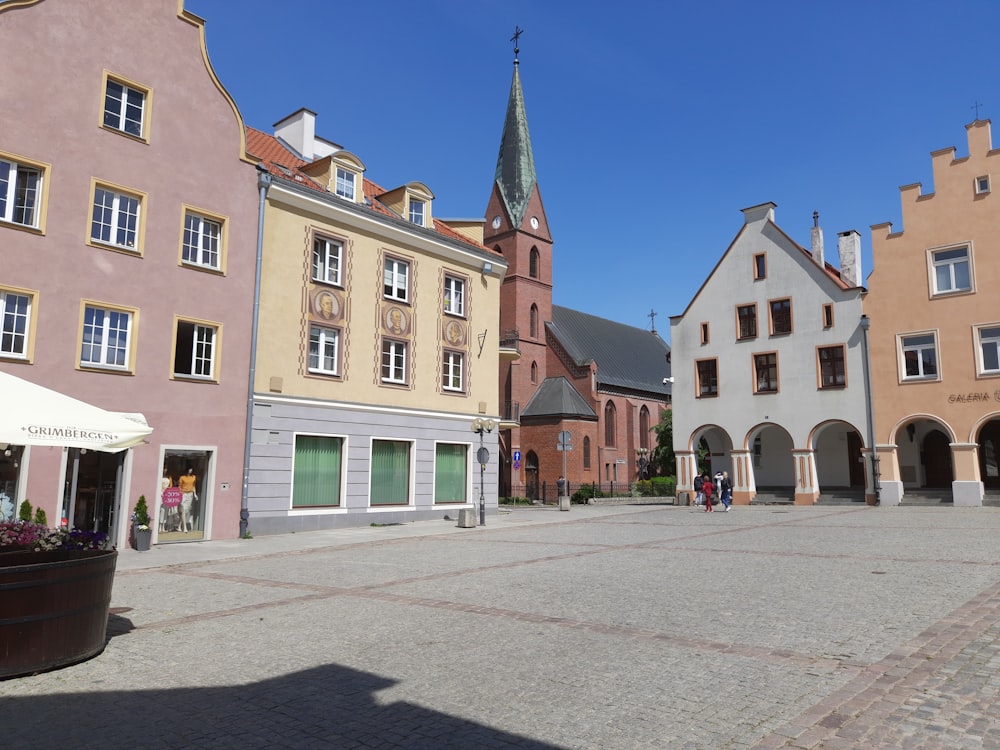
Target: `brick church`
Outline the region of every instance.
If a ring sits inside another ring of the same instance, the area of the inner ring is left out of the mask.
[[[509,265],[500,293],[501,348],[500,399],[505,408],[500,426],[499,496],[556,500],[556,480],[565,473],[571,492],[580,484],[600,483],[605,491],[626,492],[629,483],[649,473],[645,466],[657,442],[652,430],[671,403],[670,348],[654,330],[629,326],[553,304],[553,241],[536,176],[516,49],[514,68],[493,186],[485,218],[484,244],[502,253]]]

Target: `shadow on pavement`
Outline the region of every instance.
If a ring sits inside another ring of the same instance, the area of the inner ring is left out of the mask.
[[[3,745],[12,748],[216,748],[220,749],[293,748],[395,748],[436,750],[440,748],[518,748],[532,750],[560,750],[557,746],[516,735],[406,702],[379,705],[374,693],[393,686],[396,681],[338,665],[328,665],[246,685],[158,690],[102,691],[56,694],[4,698],[0,703],[0,726],[4,727]],[[156,659],[149,659],[149,684],[157,682]],[[225,663],[220,665],[219,681],[226,680]]]

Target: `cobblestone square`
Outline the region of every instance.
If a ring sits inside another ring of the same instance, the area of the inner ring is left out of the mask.
[[[459,529],[452,520],[158,547],[146,553],[120,551],[106,649],[94,659],[60,670],[0,682],[0,722],[9,748],[703,748],[1000,748],[997,714],[1000,685],[1000,508],[741,507],[711,515],[675,506],[575,506],[568,513],[549,508],[523,508],[489,517],[486,527]]]

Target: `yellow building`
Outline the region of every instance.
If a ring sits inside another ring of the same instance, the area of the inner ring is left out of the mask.
[[[387,191],[366,178],[363,160],[338,145],[315,136],[315,113],[302,109],[277,124],[274,135],[248,130],[248,152],[261,159],[263,207],[262,258],[247,501],[248,523],[253,533],[270,533],[437,518],[479,506],[496,511],[496,431],[473,431],[486,420],[498,421],[499,289],[506,267],[503,257],[481,245],[482,225],[463,223],[458,230],[433,216],[434,193],[418,181]],[[477,456],[482,446],[493,456],[482,471]]]
[[[954,147],[932,152],[934,192],[924,193],[919,183],[901,187],[903,231],[893,231],[891,223],[872,225],[874,270],[864,308],[872,323],[870,327],[876,440],[881,476],[881,503],[904,504],[922,495],[961,505],[982,505],[985,493],[1000,488],[997,453],[1000,436],[1000,311],[996,291],[1000,285],[1000,209],[992,192],[992,172],[996,167],[1000,192],[1000,153],[992,148],[989,121],[978,120],[967,126],[968,156],[958,157]]]

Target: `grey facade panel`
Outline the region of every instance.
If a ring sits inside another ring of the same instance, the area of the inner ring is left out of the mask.
[[[253,421],[248,498],[249,529],[252,534],[282,533],[368,525],[372,523],[404,523],[419,520],[442,519],[446,514],[455,519],[459,507],[479,507],[479,464],[475,461],[480,437],[470,430],[472,418],[387,411],[310,403],[278,402],[270,405],[268,416]],[[346,448],[343,466],[341,503],[339,507],[310,510],[290,509],[295,434],[339,436],[345,438]],[[373,508],[369,504],[370,453],[372,439],[401,440],[412,442],[410,477],[410,505]],[[434,489],[436,445],[440,441],[468,446],[466,503],[434,504]],[[491,457],[485,473],[485,503],[488,515],[497,512],[497,435],[495,431],[483,437]]]

